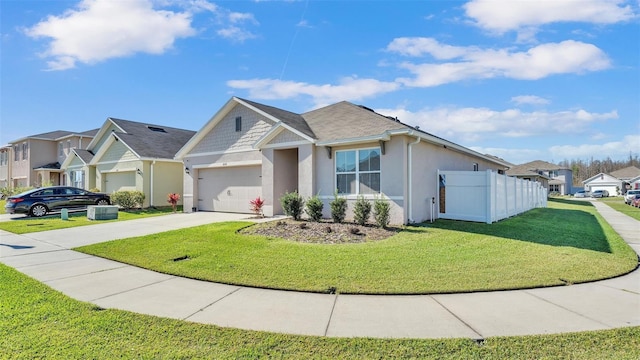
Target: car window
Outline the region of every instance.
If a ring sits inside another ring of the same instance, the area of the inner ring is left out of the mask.
[[[50,196],[54,195],[54,189],[44,189],[36,193],[34,193],[34,196]]]

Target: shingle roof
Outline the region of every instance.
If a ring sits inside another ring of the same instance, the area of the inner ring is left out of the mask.
[[[93,153],[87,150],[83,149],[74,149],[74,151],[82,161],[86,164],[88,164],[92,159],[94,155]]]
[[[610,175],[622,180],[627,180],[640,176],[640,169],[634,166],[630,166],[630,167],[625,168],[614,171],[610,173]]]
[[[389,130],[406,129],[411,127],[377,113],[367,108],[350,103],[350,102],[343,101],[338,103],[301,114],[317,137],[318,141],[327,141],[370,136],[379,135]]]
[[[568,168],[547,162],[539,160],[535,160],[537,161],[534,161],[519,165],[525,168],[533,171],[542,170],[555,170],[568,169]]]
[[[117,132],[114,134],[119,138],[141,157],[150,158],[157,158],[172,159],[176,153],[195,133],[195,131],[175,128],[166,126],[143,123],[120,119],[110,118],[111,122],[112,121],[125,131],[125,133]]]
[[[540,177],[548,179],[550,178],[548,177],[540,174],[536,172],[531,170],[528,164],[524,164],[522,165],[517,165],[512,167],[506,171],[506,174],[510,176],[525,176]]]
[[[245,99],[237,98],[249,104],[274,117],[280,120],[285,124],[297,130],[310,137],[315,139],[316,135],[302,116],[298,114],[288,111],[271,106],[266,105],[258,103]]]

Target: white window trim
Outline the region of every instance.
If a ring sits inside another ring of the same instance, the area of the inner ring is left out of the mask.
[[[355,174],[356,178],[356,184],[357,184],[355,193],[338,193],[339,196],[349,197],[350,196],[356,196],[360,195],[360,174],[369,174],[376,173],[380,174],[380,182],[382,177],[382,153],[380,147],[368,147],[364,148],[357,148],[337,150],[333,151],[333,171],[334,189],[338,190],[337,177],[338,174]],[[365,150],[377,150],[379,153],[381,158],[380,161],[380,170],[374,171],[359,171],[359,152]],[[349,152],[354,151],[356,155],[355,164],[356,162],[356,171],[337,172],[337,162],[338,156],[336,155],[340,152]],[[374,194],[363,194],[361,195],[370,196],[377,195],[383,193],[381,188],[378,193]]]

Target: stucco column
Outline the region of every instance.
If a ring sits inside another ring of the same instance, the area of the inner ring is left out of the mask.
[[[262,165],[261,169],[262,175],[262,199],[266,202],[263,206],[263,212],[265,216],[274,216],[274,201],[278,201],[274,197],[274,183],[273,179],[274,175],[274,149],[262,149]]]
[[[188,173],[185,169],[183,172],[183,196],[182,200],[183,204],[183,212],[190,213],[195,205],[194,204],[195,189],[194,182],[197,177],[197,170],[190,167]]]
[[[298,192],[302,197],[306,199],[314,195],[315,189],[314,153],[314,145],[310,144],[306,145],[300,145],[298,148]]]

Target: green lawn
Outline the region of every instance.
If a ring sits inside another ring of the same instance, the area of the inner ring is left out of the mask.
[[[608,205],[614,209],[637,220],[640,220],[640,208],[635,207],[625,204],[623,197],[609,197],[607,198],[603,198],[598,200]]]
[[[215,224],[87,246],[76,250],[171,274],[224,283],[272,288],[324,292],[334,287],[339,293],[401,293],[405,294],[460,292],[537,287],[583,282],[615,276],[633,270],[637,264],[637,255],[601,217],[590,203],[564,200],[551,200],[548,208],[535,209],[519,216],[492,225],[442,220],[422,227],[409,227],[394,237],[381,241],[358,244],[331,245],[303,244],[284,240],[237,234],[238,230],[251,224],[244,222]],[[186,255],[189,260],[173,261]]]
[[[6,214],[5,208],[6,200],[0,200],[0,214]]]
[[[119,211],[117,220],[104,220],[96,221],[88,220],[86,211],[69,213],[69,220],[62,220],[60,214],[51,215],[39,218],[25,217],[18,218],[7,221],[0,222],[0,229],[14,233],[20,234],[44,231],[97,224],[107,222],[121,221],[137,219],[145,217],[154,216],[165,215],[172,212],[172,207],[159,207],[154,209],[150,208],[138,210]]]
[[[404,339],[328,338],[288,335],[223,328],[131,313],[117,310],[106,310],[90,304],[74,300],[10,268],[0,264],[0,348],[0,359],[110,359],[114,358],[137,359],[243,359],[270,358],[303,359],[379,359],[383,358],[432,359],[634,359],[640,358],[640,326],[602,331],[539,336],[487,338],[481,346],[468,339],[422,340]]]

